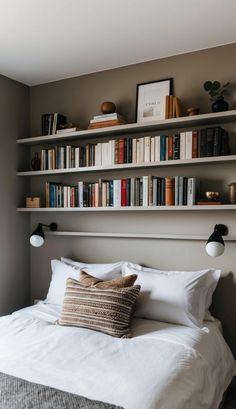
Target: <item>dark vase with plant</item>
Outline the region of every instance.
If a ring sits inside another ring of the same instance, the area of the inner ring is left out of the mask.
[[[209,94],[211,102],[212,101],[214,101],[211,107],[213,112],[218,112],[227,111],[228,109],[228,105],[227,101],[224,100],[224,94],[226,90],[230,83],[228,82],[225,84],[221,86],[221,83],[218,81],[206,81],[204,84],[204,90]]]

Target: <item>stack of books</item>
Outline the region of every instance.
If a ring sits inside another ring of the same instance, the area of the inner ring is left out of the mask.
[[[73,127],[58,129],[56,133],[59,134],[65,134],[73,132],[76,132],[80,130],[79,126],[73,126]]]
[[[105,180],[99,179],[99,181],[94,183],[80,181],[74,186],[63,185],[62,183],[46,182],[46,207],[58,208],[63,207],[114,207],[141,206],[145,207],[150,206],[191,206],[196,204],[198,194],[199,184],[198,179],[179,176],[173,177],[143,176],[139,178],[128,178],[109,180]]]
[[[90,120],[90,125],[89,123],[88,129],[94,129],[112,126],[120,125],[125,124],[125,122],[124,118],[117,113],[112,113],[108,114],[103,114],[96,116],[92,117],[94,118]]]
[[[170,96],[166,96],[165,107],[165,119],[177,118],[181,116],[180,104],[180,100],[175,96],[171,95]]]
[[[56,134],[58,129],[66,124],[66,118],[65,116],[58,113],[45,113],[47,114],[42,114],[41,118],[42,130],[42,135],[51,135]]]
[[[41,170],[63,169],[84,167],[95,166],[99,167],[130,163],[139,164],[157,162],[170,160],[191,159],[200,157],[221,156],[230,154],[229,139],[228,133],[220,127],[204,128],[200,130],[195,130],[179,133],[181,134],[169,135],[147,136],[139,138],[124,137],[106,142],[93,144],[87,144],[84,146],[74,146],[70,145],[64,146],[56,146],[51,149],[45,149],[41,150]]]

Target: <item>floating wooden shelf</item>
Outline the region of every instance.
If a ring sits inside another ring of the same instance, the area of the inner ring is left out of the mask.
[[[38,176],[77,173],[86,173],[93,172],[110,171],[128,169],[149,168],[153,168],[177,166],[189,165],[208,164],[232,162],[236,161],[236,155],[230,155],[226,156],[210,157],[197,158],[193,159],[173,160],[164,161],[156,162],[142,163],[136,164],[138,163],[119,164],[107,166],[94,166],[77,168],[61,169],[52,170],[34,171],[25,171],[17,172],[17,176]]]
[[[140,206],[128,207],[90,207],[68,208],[18,208],[17,211],[22,212],[101,212],[101,211],[105,212],[109,212],[116,211],[114,212],[133,211],[182,211],[223,211],[236,210],[236,205],[227,204],[225,205],[206,205],[184,206],[154,206],[144,207]]]
[[[161,131],[175,129],[196,127],[203,126],[207,126],[230,122],[236,122],[236,110],[226,111],[227,112],[211,113],[163,120],[155,122],[149,122],[144,124],[134,123],[93,130],[83,130],[75,132],[45,136],[39,136],[20,139],[16,140],[18,144],[37,145],[51,143],[60,143],[60,142],[78,139],[91,139],[100,136],[104,137],[106,136],[110,136],[114,137],[120,135],[129,134],[132,132],[139,133],[144,132]]]

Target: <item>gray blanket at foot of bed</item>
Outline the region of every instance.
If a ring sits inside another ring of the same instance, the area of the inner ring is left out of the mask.
[[[76,395],[61,391],[56,389],[41,385],[32,383],[0,372],[0,408],[3,409],[124,409],[114,405],[92,400]]]

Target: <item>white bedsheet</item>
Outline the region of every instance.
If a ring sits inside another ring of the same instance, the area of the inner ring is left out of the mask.
[[[84,329],[55,326],[54,321],[59,317],[59,310],[56,306],[40,303],[34,306],[19,311],[9,316],[0,318],[0,371],[31,381],[106,402],[116,404],[128,409],[216,409],[235,371],[235,365],[232,355],[223,338],[217,323],[207,322],[207,328],[201,330],[136,318],[133,322],[133,339],[116,339],[104,334]]]

